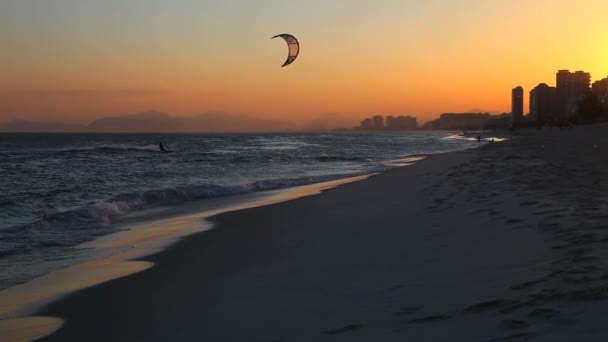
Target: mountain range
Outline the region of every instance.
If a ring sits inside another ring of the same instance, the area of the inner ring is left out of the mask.
[[[125,132],[134,133],[157,132],[270,132],[293,131],[323,131],[349,124],[353,120],[345,118],[333,113],[325,114],[313,119],[307,124],[295,124],[288,121],[266,119],[241,115],[232,115],[224,113],[209,113],[188,117],[179,117],[152,110],[141,113],[120,116],[104,117],[96,120],[87,125],[83,125],[55,122],[41,122],[17,120],[0,125],[0,132]]]

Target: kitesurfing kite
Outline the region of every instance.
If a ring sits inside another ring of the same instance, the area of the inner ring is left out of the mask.
[[[290,64],[295,61],[299,53],[300,48],[298,40],[292,35],[288,34],[280,34],[273,37],[271,38],[273,39],[279,37],[283,38],[287,43],[288,47],[288,55],[287,59],[283,65],[281,66],[284,67]]]

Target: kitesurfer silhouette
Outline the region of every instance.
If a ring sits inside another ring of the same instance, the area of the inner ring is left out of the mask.
[[[159,145],[159,150],[162,152],[168,152],[170,151],[166,150],[162,142],[160,142]]]

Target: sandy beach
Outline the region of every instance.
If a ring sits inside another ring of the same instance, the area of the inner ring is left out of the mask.
[[[149,269],[78,291],[45,307],[35,316],[63,318],[63,326],[43,341],[193,341],[541,341],[604,341],[608,334],[602,319],[608,312],[608,273],[604,267],[608,259],[605,247],[608,240],[608,196],[606,191],[608,126],[600,125],[561,131],[557,129],[516,133],[508,142],[487,144],[477,149],[431,156],[411,166],[400,168],[312,196],[269,205],[225,213],[211,217],[214,228],[186,238],[162,252],[139,260],[155,264]]]

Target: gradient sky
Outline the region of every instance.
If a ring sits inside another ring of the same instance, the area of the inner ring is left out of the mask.
[[[357,119],[373,114],[414,114],[423,122],[441,113],[477,109],[493,112],[510,112],[510,94],[513,87],[522,85],[526,94],[541,81],[554,86],[556,69],[584,70],[590,72],[594,81],[608,76],[608,30],[605,25],[608,6],[607,0],[568,1],[564,0],[430,0],[418,1],[396,0],[172,0],[0,0],[0,121],[15,119],[86,122],[102,115],[130,113],[153,109],[184,115],[216,111],[284,119],[297,122],[328,112],[336,112]],[[277,33],[291,33],[298,37],[302,45],[300,57],[293,65],[281,69],[288,49],[283,41],[269,39]]]

